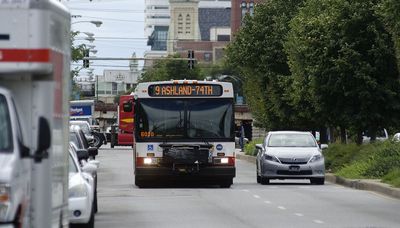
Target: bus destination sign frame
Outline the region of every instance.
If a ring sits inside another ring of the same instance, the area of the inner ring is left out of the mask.
[[[148,88],[148,95],[152,97],[198,97],[221,96],[223,93],[223,89],[221,85],[211,84],[158,84],[156,85],[150,85]]]

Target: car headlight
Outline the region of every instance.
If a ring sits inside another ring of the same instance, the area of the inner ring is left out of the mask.
[[[10,192],[10,185],[0,184],[0,222],[5,221],[7,213],[10,203],[10,197],[11,199]]]
[[[265,156],[264,156],[266,160],[272,161],[280,163],[280,161],[276,156],[272,155],[265,154]]]
[[[69,189],[69,198],[71,198],[86,197],[88,194],[86,188],[84,185],[78,185],[76,186],[75,186]]]
[[[320,160],[324,157],[321,155],[314,155],[309,161],[309,163],[315,162]]]

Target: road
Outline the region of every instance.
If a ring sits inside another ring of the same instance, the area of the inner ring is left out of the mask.
[[[231,188],[224,189],[213,186],[182,186],[148,189],[139,189],[134,185],[133,160],[131,149],[121,147],[112,149],[100,149],[98,159],[101,163],[98,173],[98,191],[99,211],[96,217],[96,228],[151,227],[157,228],[172,227],[192,228],[201,227],[297,227],[350,227],[354,228],[391,227],[395,228],[400,227],[400,201],[382,196],[371,192],[351,189],[328,183],[322,186],[310,185],[307,180],[281,181],[273,181],[271,185],[260,185],[256,183],[255,170],[254,165],[245,161],[237,160],[237,175]]]

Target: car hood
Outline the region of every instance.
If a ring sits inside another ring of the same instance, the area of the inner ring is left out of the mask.
[[[0,153],[0,183],[9,183],[12,176],[13,167],[15,167],[14,162],[15,164],[15,156],[11,153]]]
[[[266,151],[266,154],[270,155],[274,155],[280,159],[286,158],[289,159],[297,158],[299,159],[303,159],[308,161],[312,156],[321,154],[319,150],[319,148],[315,147],[268,147]]]

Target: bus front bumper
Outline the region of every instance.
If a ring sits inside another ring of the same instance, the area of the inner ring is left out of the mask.
[[[197,171],[196,167],[174,167],[176,168],[168,167],[137,167],[135,170],[135,176],[144,178],[148,179],[157,178],[179,177],[184,178],[189,178],[189,179],[198,177],[199,178],[206,178],[204,179],[213,178],[223,179],[228,178],[234,178],[236,171],[235,167],[231,166],[214,166],[210,167],[200,167]]]

